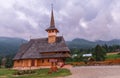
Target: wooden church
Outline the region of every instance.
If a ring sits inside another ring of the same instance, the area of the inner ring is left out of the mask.
[[[52,10],[51,15],[50,28],[49,26],[46,30],[47,34],[48,32],[48,36],[49,37],[45,38],[32,39],[27,43],[22,44],[18,52],[14,58],[13,61],[14,59],[14,67],[12,68],[16,69],[20,69],[24,68],[26,69],[33,68],[48,67],[55,64],[57,66],[66,64],[65,63],[65,59],[69,57],[70,57],[70,51],[68,47],[67,47],[64,39],[63,36],[57,36],[57,33],[59,33],[59,31],[55,26],[54,18],[53,9]]]

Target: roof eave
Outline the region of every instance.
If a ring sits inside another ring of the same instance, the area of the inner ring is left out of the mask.
[[[57,30],[55,31],[59,32],[59,30],[55,28],[56,29],[52,29],[48,28],[49,29],[44,30],[48,32],[50,30]]]

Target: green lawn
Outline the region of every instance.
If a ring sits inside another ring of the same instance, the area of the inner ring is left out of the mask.
[[[107,54],[106,59],[115,59],[120,58],[120,55],[116,54],[111,54],[113,55],[108,55]]]
[[[58,72],[55,72],[51,74],[48,74],[49,69],[42,69],[36,70],[35,69],[36,73],[32,74],[27,75],[29,74],[23,75],[18,75],[20,76],[14,75],[12,74],[16,72],[16,70],[8,69],[2,69],[4,68],[0,69],[0,78],[52,78],[66,76],[71,75],[70,71],[67,69],[59,69]]]

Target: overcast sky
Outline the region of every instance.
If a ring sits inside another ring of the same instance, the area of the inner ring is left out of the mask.
[[[54,14],[56,27],[58,28],[60,32],[59,35],[63,35],[66,41],[67,40],[71,40],[75,38],[81,38],[89,40],[103,40],[120,39],[120,0],[0,0],[0,36],[15,37],[21,37],[19,38],[29,39],[31,35],[32,38],[45,37],[47,37],[47,33],[46,33],[45,29],[49,27],[50,18],[51,12],[51,3],[55,4],[54,5]]]

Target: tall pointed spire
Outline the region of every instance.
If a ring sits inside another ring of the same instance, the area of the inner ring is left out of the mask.
[[[51,17],[50,26],[55,26],[54,18],[53,9],[53,4],[51,4],[52,12],[51,13]]]
[[[55,24],[53,11],[53,4],[51,4],[52,9],[51,14],[50,26],[45,30],[48,32],[48,43],[52,43],[56,42],[57,34],[58,33],[60,32],[58,30],[55,26]]]
[[[53,4],[51,4],[51,16],[50,25],[46,30],[47,32],[52,30],[56,30],[54,31],[58,33],[59,31],[55,26],[54,16],[53,9]]]

